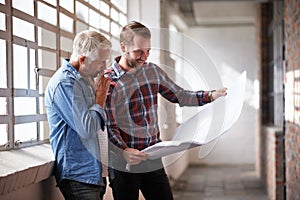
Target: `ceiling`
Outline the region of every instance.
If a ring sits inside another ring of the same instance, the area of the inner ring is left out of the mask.
[[[237,24],[253,23],[253,18],[255,10],[255,4],[260,3],[266,2],[269,0],[169,0],[169,2],[177,7],[187,26],[201,26]]]

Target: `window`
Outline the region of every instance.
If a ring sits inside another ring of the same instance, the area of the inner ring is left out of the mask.
[[[267,123],[280,127],[283,127],[284,119],[284,58],[284,11],[283,0],[272,2],[272,6],[270,6],[270,15],[271,21],[269,25],[268,38],[269,42],[268,63],[268,81],[268,109],[267,113],[269,115]]]
[[[44,92],[49,80],[61,63],[62,59],[70,56],[72,48],[72,41],[77,32],[88,29],[95,29],[101,32],[116,44],[118,36],[114,35],[121,27],[127,23],[127,1],[93,0],[76,0],[72,1],[64,0],[30,0],[22,1],[18,0],[6,1],[0,0],[0,101],[0,150],[5,150],[29,146],[49,141],[49,130],[44,102]],[[113,53],[119,51],[118,45],[113,45]]]

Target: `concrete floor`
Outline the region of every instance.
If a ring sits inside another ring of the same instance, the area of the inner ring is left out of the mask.
[[[175,200],[268,200],[266,192],[261,182],[257,176],[253,165],[243,165],[241,166],[190,166],[184,173],[176,182],[173,187],[173,192]]]

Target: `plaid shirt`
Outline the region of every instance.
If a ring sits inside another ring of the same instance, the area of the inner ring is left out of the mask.
[[[157,114],[158,104],[158,94],[173,103],[177,103],[181,106],[200,106],[210,102],[209,96],[207,91],[188,91],[183,89],[174,83],[163,70],[153,63],[146,63],[140,68],[133,72],[126,72],[122,70],[118,63],[120,58],[119,56],[105,74],[117,84],[111,86],[107,97],[106,108],[108,120],[108,136],[111,142],[119,148],[124,149],[128,147],[141,150],[158,142],[160,142],[160,132],[158,124],[158,118]]]

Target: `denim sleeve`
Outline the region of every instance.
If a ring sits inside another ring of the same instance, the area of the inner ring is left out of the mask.
[[[94,97],[91,92],[84,88],[79,84],[74,83],[70,82],[63,82],[58,85],[55,92],[53,102],[58,113],[65,122],[83,138],[87,138],[96,137],[96,134],[100,128],[105,128],[106,116],[105,111],[99,105],[94,103]]]

